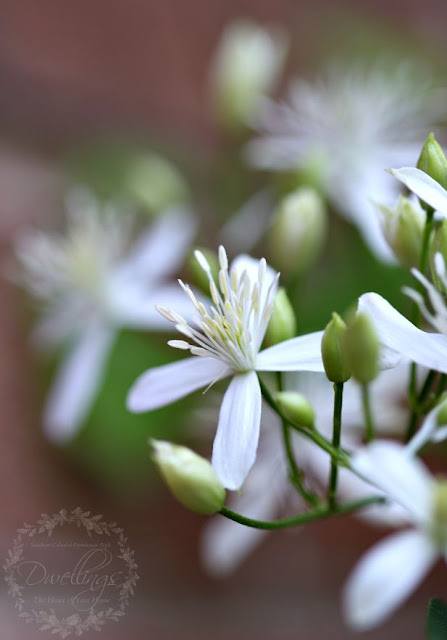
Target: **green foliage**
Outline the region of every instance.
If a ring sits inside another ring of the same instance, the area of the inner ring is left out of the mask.
[[[428,640],[447,640],[447,603],[437,598],[433,598],[430,600],[426,622],[426,632]]]

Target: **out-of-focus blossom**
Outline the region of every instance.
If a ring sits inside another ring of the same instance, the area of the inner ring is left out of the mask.
[[[240,21],[232,24],[225,30],[214,57],[211,70],[211,77],[214,105],[220,120],[229,128],[245,126],[257,115],[262,101],[275,87],[282,69],[287,49],[287,38],[280,29],[267,29],[249,21]]]
[[[436,480],[418,459],[409,455],[405,447],[397,443],[376,441],[355,455],[351,465],[359,475],[378,488],[391,500],[400,505],[406,511],[407,523],[413,527],[394,534],[378,544],[365,554],[355,568],[346,585],[343,596],[346,619],[356,629],[365,630],[376,626],[390,615],[411,593],[418,585],[438,558],[447,559],[447,483],[443,480]]]
[[[42,318],[35,331],[34,338],[38,346],[53,347],[65,343],[67,352],[51,388],[44,412],[44,427],[47,434],[54,441],[63,443],[72,437],[88,413],[102,380],[108,354],[120,328],[166,330],[168,324],[155,310],[155,301],[178,306],[186,311],[183,296],[165,279],[180,267],[193,236],[195,225],[191,214],[184,210],[171,210],[157,220],[151,228],[144,231],[130,250],[131,219],[107,207],[100,210],[97,202],[86,193],[77,191],[68,199],[68,228],[65,234],[50,234],[34,231],[23,232],[17,239],[15,249],[20,268],[16,278],[41,305]]]
[[[279,418],[266,407],[256,463],[247,478],[240,495],[233,495],[229,500],[228,506],[235,511],[252,518],[262,520],[271,520],[283,514],[305,510],[305,503],[290,483]],[[245,527],[227,519],[216,517],[205,526],[201,547],[202,563],[207,571],[218,578],[232,573],[266,535],[266,531]],[[402,366],[381,373],[371,385],[374,415],[378,431],[383,434],[398,434],[404,430],[407,420],[408,410],[404,404],[407,381],[405,364],[405,373]],[[333,410],[333,386],[324,375],[316,373],[289,373],[285,376],[287,389],[300,392],[310,401],[316,413],[315,427],[327,437],[331,437]],[[330,469],[330,459],[328,455],[304,436],[292,433],[295,458],[304,473],[308,486],[320,493],[327,485]],[[353,381],[345,384],[342,425],[342,446],[353,451],[361,445],[364,433],[362,404],[358,387]],[[340,500],[358,499],[375,494],[373,489],[350,471],[339,468],[338,496]],[[402,509],[395,507],[372,506],[362,511],[360,515],[375,523],[400,523],[399,514]]]
[[[256,371],[323,371],[320,348],[321,331],[294,338],[260,351],[266,330],[273,311],[273,300],[277,287],[278,277],[263,259],[259,261],[241,255],[229,269],[226,253],[222,245],[219,249],[219,291],[212,277],[210,266],[202,254],[197,252],[197,259],[209,276],[211,297],[214,304],[209,310],[197,300],[189,287],[180,283],[197,312],[198,322],[192,327],[179,313],[158,307],[161,314],[176,325],[177,330],[190,341],[174,340],[169,343],[173,347],[190,351],[193,357],[147,371],[136,382],[128,395],[128,405],[131,411],[143,412],[169,404],[190,393],[231,375],[232,380],[223,398],[216,437],[214,441],[212,462],[223,485],[229,489],[239,489],[255,460],[259,435],[261,412],[261,391]]]
[[[425,136],[442,113],[439,92],[432,89],[426,73],[420,73],[411,65],[388,68],[384,65],[363,68],[359,65],[349,68],[333,65],[319,78],[313,82],[297,80],[291,84],[287,103],[266,102],[261,116],[256,123],[260,136],[250,143],[247,150],[250,162],[256,167],[278,171],[305,171],[310,166],[319,168],[319,181],[328,199],[337,211],[358,227],[366,242],[379,259],[390,260],[391,252],[384,239],[379,219],[372,202],[392,202],[397,196],[396,187],[385,172],[387,167],[416,164]]]

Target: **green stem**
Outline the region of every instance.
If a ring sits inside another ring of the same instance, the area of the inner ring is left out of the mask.
[[[368,443],[374,440],[375,434],[374,426],[371,409],[369,388],[368,384],[362,384],[361,387],[362,402],[365,421],[366,432],[365,436]]]
[[[228,518],[243,525],[258,529],[271,530],[283,529],[295,526],[299,526],[314,521],[329,517],[353,513],[359,510],[375,504],[384,504],[385,498],[375,496],[333,507],[321,507],[309,512],[293,517],[276,521],[261,521],[248,518],[225,507],[223,507],[219,513]]]
[[[412,410],[407,429],[406,438],[407,442],[415,432],[417,424],[417,412],[415,408],[417,397],[416,381],[417,377],[417,365],[413,362],[410,366],[410,371],[408,392]],[[434,220],[434,210],[430,208],[426,212],[426,217],[419,266],[419,270],[423,275],[427,269],[430,241],[430,237]],[[419,326],[420,322],[420,310],[418,304],[414,303],[411,319],[415,326]],[[424,294],[424,285],[418,281],[417,286],[419,293]]]
[[[342,403],[343,403],[343,383],[334,383],[334,400],[333,423],[333,429],[332,444],[338,451],[340,447],[341,431]],[[328,502],[330,508],[335,508],[338,474],[338,465],[336,460],[332,457],[331,464],[328,493]]]
[[[331,443],[315,429],[309,429],[290,422],[288,418],[282,411],[275,401],[272,395],[260,376],[258,376],[262,395],[271,408],[290,426],[301,434],[312,440],[317,445],[328,453],[331,457],[336,459],[339,465],[350,468],[349,454],[340,448],[339,450],[335,449]]]

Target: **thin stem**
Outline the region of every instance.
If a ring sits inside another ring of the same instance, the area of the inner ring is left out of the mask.
[[[339,450],[335,449],[330,442],[315,429],[309,429],[292,423],[282,411],[275,401],[272,395],[263,381],[260,376],[258,376],[262,395],[271,408],[290,426],[301,434],[310,439],[328,453],[331,457],[336,459],[339,465],[350,468],[349,455],[345,451],[340,448]]]
[[[333,429],[332,444],[335,449],[339,450],[341,437],[341,419],[342,413],[343,393],[344,383],[334,383],[334,400],[333,423]],[[328,498],[329,508],[335,508],[338,474],[338,465],[336,460],[332,457],[329,481]]]
[[[318,505],[320,501],[317,496],[306,488],[303,479],[303,474],[296,461],[293,449],[290,427],[288,422],[281,418],[282,433],[284,446],[289,467],[289,477],[291,482],[305,501],[314,506]],[[281,392],[283,388],[281,372],[277,373],[278,387]]]
[[[417,422],[417,413],[415,406],[417,399],[417,391],[416,387],[417,373],[417,365],[413,362],[410,366],[410,371],[408,391],[412,411],[409,419],[409,423],[407,428],[406,439],[409,440],[416,430]],[[430,239],[434,218],[434,210],[430,208],[426,212],[426,217],[419,266],[419,271],[424,274],[427,267],[429,251]],[[414,303],[411,319],[415,326],[419,326],[421,314],[418,304]],[[417,287],[418,292],[424,295],[424,286],[418,280]]]
[[[304,524],[329,517],[353,513],[359,510],[375,504],[381,504],[385,503],[385,498],[375,496],[347,503],[332,508],[328,507],[323,507],[317,508],[312,511],[289,518],[276,521],[261,521],[248,518],[225,507],[223,507],[219,513],[228,518],[243,525],[258,529],[271,530],[283,529]]]
[[[366,431],[365,436],[367,442],[371,442],[375,438],[375,433],[372,415],[370,401],[369,384],[362,384],[361,387],[362,403],[365,421],[365,425]]]
[[[412,411],[410,415],[409,421],[405,437],[406,443],[413,437],[416,432],[419,415],[427,408],[424,403],[429,393],[437,373],[436,371],[430,370],[427,375],[422,388],[419,394],[412,404]],[[441,379],[437,393],[442,389]],[[434,400],[437,398],[437,394]]]

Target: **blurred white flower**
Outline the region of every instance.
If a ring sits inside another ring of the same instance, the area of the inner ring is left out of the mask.
[[[211,298],[214,304],[208,311],[203,304],[197,301],[189,286],[181,285],[197,312],[197,322],[191,327],[179,313],[158,307],[161,314],[175,324],[178,331],[189,340],[175,340],[168,342],[173,347],[190,351],[193,357],[182,361],[149,370],[136,381],[128,396],[128,406],[131,411],[142,412],[161,407],[227,376],[233,377],[223,399],[216,437],[214,441],[212,463],[224,487],[239,490],[255,460],[259,436],[261,412],[261,391],[256,371],[323,371],[320,346],[322,331],[298,337],[259,351],[273,310],[273,301],[277,287],[278,276],[268,267],[264,259],[259,261],[240,255],[229,270],[226,252],[221,245],[219,249],[219,291],[212,277],[210,266],[201,252],[196,252],[197,260],[209,277]]]
[[[24,232],[17,238],[15,249],[20,269],[15,278],[40,302],[43,316],[34,333],[37,346],[52,347],[69,342],[68,352],[57,373],[44,410],[44,430],[52,440],[62,443],[70,439],[87,415],[101,382],[108,354],[120,328],[125,327],[137,329],[166,330],[168,325],[155,310],[155,300],[185,308],[184,299],[173,285],[168,284],[165,279],[180,267],[193,237],[195,226],[192,215],[183,210],[171,210],[156,220],[152,227],[144,231],[132,248],[126,253],[130,238],[130,219],[109,208],[101,211],[97,202],[85,192],[75,191],[68,201],[68,226],[66,234],[47,234],[35,231]]]
[[[279,419],[270,409],[266,408],[256,462],[246,480],[241,493],[229,498],[228,507],[239,513],[257,520],[270,520],[286,513],[304,511],[305,503],[290,482],[288,475],[288,465],[284,450]],[[266,535],[266,531],[246,527],[222,517],[215,517],[205,526],[201,546],[202,563],[209,574],[221,577],[231,574]],[[382,372],[372,384],[372,404],[378,431],[382,434],[397,434],[404,430],[407,420],[408,410],[404,404],[407,382],[401,365],[393,369]],[[333,410],[333,386],[323,374],[313,373],[289,374],[285,375],[287,388],[304,394],[315,409],[316,428],[327,437],[331,438]],[[308,439],[295,433],[291,434],[296,459],[309,487],[320,493],[327,485],[330,468],[330,459],[328,455]],[[361,445],[364,434],[363,413],[359,388],[353,381],[345,383],[342,425],[342,446],[353,451]],[[360,499],[375,494],[373,489],[348,470],[339,469],[338,496],[339,500]],[[377,524],[399,523],[399,508],[394,507],[372,506],[358,514]]]
[[[358,474],[385,493],[388,498],[401,506],[407,514],[407,523],[413,527],[394,534],[378,544],[365,554],[355,568],[346,585],[343,596],[344,611],[349,624],[360,631],[374,627],[384,620],[411,594],[428,572],[436,560],[442,556],[447,561],[447,484],[445,480],[436,480],[418,459],[410,455],[403,445],[384,441],[376,441],[354,456],[351,464]]]
[[[214,57],[211,70],[212,91],[216,110],[222,122],[229,127],[247,125],[257,114],[263,98],[271,93],[277,82],[282,69],[287,49],[287,40],[285,35],[280,29],[267,29],[249,21],[240,21],[232,24],[225,30]]]
[[[420,73],[412,65],[402,65],[392,68],[377,64],[368,68],[357,65],[350,68],[332,65],[322,76],[313,82],[296,80],[290,85],[288,103],[266,102],[260,118],[255,124],[260,134],[247,148],[249,160],[255,167],[279,171],[316,170],[320,184],[334,208],[358,227],[366,243],[380,259],[391,260],[391,252],[384,239],[379,220],[372,201],[393,202],[397,194],[396,187],[385,171],[387,167],[416,164],[423,142],[442,112],[440,94],[432,88],[426,73]]]

